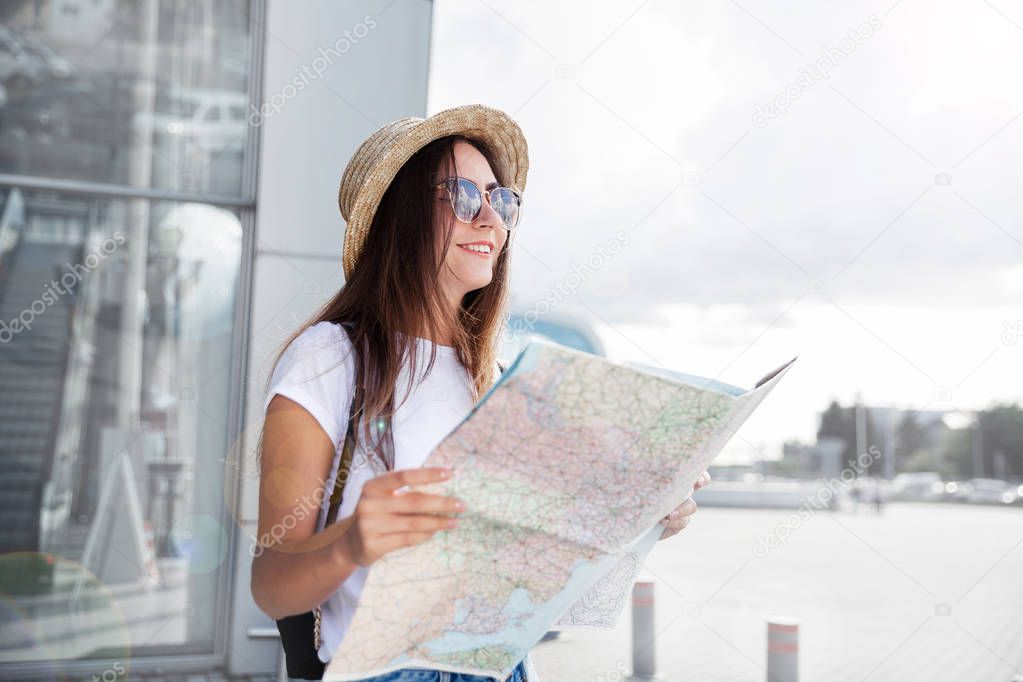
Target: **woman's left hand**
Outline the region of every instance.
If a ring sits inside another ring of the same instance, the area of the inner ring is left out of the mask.
[[[666,526],[659,539],[663,540],[673,536],[678,533],[686,527],[690,521],[692,516],[697,510],[697,506],[694,500],[690,497],[660,521]],[[711,479],[710,474],[705,470],[694,484],[694,491],[699,489],[709,484]]]

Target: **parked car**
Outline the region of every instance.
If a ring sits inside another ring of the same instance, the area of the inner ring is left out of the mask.
[[[939,474],[935,472],[916,472],[899,474],[892,480],[890,493],[893,500],[917,501],[937,501],[941,498],[944,485]]]
[[[941,500],[947,502],[965,502],[969,487],[966,481],[946,481],[942,487],[942,491]]]
[[[1007,482],[997,479],[974,478],[968,481],[968,490],[965,496],[966,501],[976,504],[1010,504],[1015,500],[1017,491],[1012,488]]]
[[[244,143],[247,124],[247,97],[242,93],[230,91],[207,89],[182,89],[170,92],[158,91],[153,111],[137,111],[132,120],[134,129],[141,134],[157,136],[162,135],[173,137],[194,145],[203,152],[215,154],[225,150],[240,151]]]

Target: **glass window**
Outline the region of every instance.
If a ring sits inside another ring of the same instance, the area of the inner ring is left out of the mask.
[[[220,120],[220,112],[219,108],[215,107],[210,107],[203,116],[203,120],[209,122],[215,122]]]
[[[0,173],[24,176],[24,186],[0,186],[0,667],[13,662],[104,661],[95,673],[106,678],[105,663],[174,654],[213,653],[224,639],[231,566],[226,563],[233,527],[225,481],[232,412],[242,388],[232,369],[242,244],[241,211],[208,204],[132,197],[134,187],[240,197],[247,145],[251,41],[249,3],[242,0],[8,2],[0,12]],[[29,188],[33,177],[123,185],[125,197]]]
[[[224,505],[224,462],[229,446],[229,405],[239,389],[231,384],[233,324],[243,241],[238,213],[201,203],[100,198],[6,187],[0,193],[0,464],[0,581],[4,593],[0,613],[0,662],[123,657],[182,652],[213,652],[218,623],[217,598],[231,568],[225,563],[231,533],[230,512]]]
[[[240,195],[244,142],[253,131],[243,116],[222,117],[220,108],[231,105],[247,112],[250,42],[248,3],[239,1],[129,2],[106,0],[102,2],[15,3],[0,14],[0,172],[226,195]]]

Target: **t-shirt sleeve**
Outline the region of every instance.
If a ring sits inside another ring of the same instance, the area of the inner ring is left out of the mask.
[[[337,448],[347,430],[348,413],[351,405],[354,370],[354,359],[348,334],[338,325],[328,322],[321,322],[308,328],[292,341],[282,354],[273,372],[264,403],[264,413],[275,395],[281,395],[299,404],[314,417]]]

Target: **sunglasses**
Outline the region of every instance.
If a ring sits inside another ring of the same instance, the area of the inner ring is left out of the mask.
[[[431,185],[433,189],[442,188],[446,189],[455,217],[464,223],[472,223],[479,216],[485,198],[501,219],[506,230],[511,230],[519,223],[522,201],[521,195],[508,187],[494,187],[488,190],[482,190],[470,180],[455,176],[443,178],[435,174],[431,176]]]

